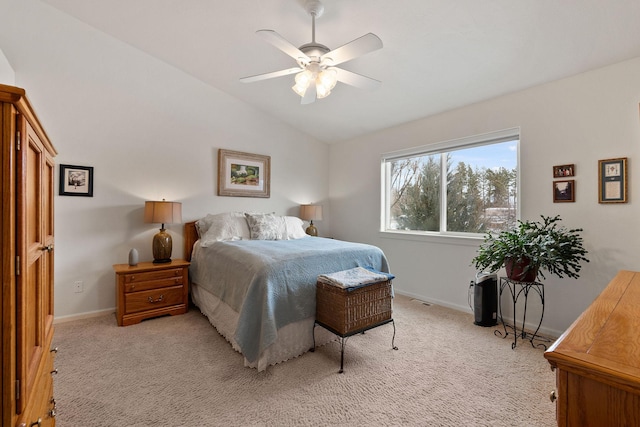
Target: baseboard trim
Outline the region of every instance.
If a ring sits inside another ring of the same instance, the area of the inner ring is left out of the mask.
[[[103,316],[115,313],[115,308],[111,308],[109,309],[101,310],[71,315],[66,316],[54,317],[54,325],[57,324],[64,323],[72,321],[86,319]]]

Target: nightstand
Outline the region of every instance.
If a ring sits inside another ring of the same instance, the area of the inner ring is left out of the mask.
[[[190,262],[183,260],[173,260],[169,263],[155,264],[151,262],[142,262],[135,266],[131,266],[127,264],[118,264],[112,265],[116,275],[116,294],[117,306],[116,313],[118,326],[126,326],[138,323],[146,319],[169,314],[173,315],[184,314],[188,309],[188,269]]]

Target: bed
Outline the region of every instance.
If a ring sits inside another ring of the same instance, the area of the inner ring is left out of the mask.
[[[357,267],[369,267],[382,272],[390,272],[385,254],[375,246],[319,237],[306,236],[300,219],[293,217],[281,217],[271,214],[224,213],[212,215],[185,224],[185,256],[190,262],[190,289],[193,302],[234,349],[243,355],[245,365],[263,371],[269,366],[299,356],[309,350],[314,344],[315,299],[317,276]],[[322,328],[315,328],[315,343],[320,346],[336,337]]]

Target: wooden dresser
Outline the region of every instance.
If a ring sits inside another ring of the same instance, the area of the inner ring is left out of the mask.
[[[117,301],[116,318],[119,326],[126,326],[138,323],[142,320],[168,314],[172,315],[185,314],[188,309],[188,269],[190,262],[175,259],[168,263],[155,264],[151,262],[142,262],[135,266],[131,266],[127,264],[117,264],[113,266],[116,276],[116,297]]]
[[[552,400],[557,399],[556,413],[558,426],[640,426],[640,272],[620,271],[591,305],[545,353],[545,357],[556,371],[556,389],[552,394]]]
[[[1,386],[2,402],[0,409],[0,425],[5,426],[54,426],[56,409],[53,397],[53,379],[55,350],[51,348],[54,330],[53,324],[54,304],[53,300],[54,264],[54,183],[55,167],[53,159],[56,153],[28,100],[23,89],[0,84],[0,139],[2,143],[0,154],[2,196],[0,230],[2,245],[0,271],[2,278],[2,303],[0,307],[0,320],[2,324],[1,359],[2,382]]]

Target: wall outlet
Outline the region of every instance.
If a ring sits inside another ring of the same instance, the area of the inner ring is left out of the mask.
[[[81,281],[75,281],[74,284],[74,291],[75,293],[79,293],[83,292],[83,282]]]

